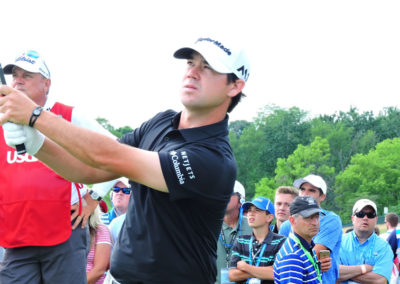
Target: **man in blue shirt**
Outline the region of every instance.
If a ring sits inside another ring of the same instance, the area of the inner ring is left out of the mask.
[[[366,199],[362,199],[357,201],[353,207],[353,214],[352,219],[354,230],[344,235],[342,240],[340,252],[340,275],[338,280],[342,283],[386,283],[390,281],[393,263],[393,253],[388,243],[376,235],[374,231],[377,221],[377,209],[376,205],[373,201]]]
[[[338,262],[338,257],[342,235],[342,223],[340,217],[333,212],[321,209],[324,215],[320,215],[320,228],[318,234],[314,237],[315,249],[317,257],[321,260],[319,253],[322,250],[329,250],[332,263],[329,270],[325,270],[324,264],[321,268],[323,283],[335,283],[339,275]],[[319,206],[321,206],[321,202],[326,199],[327,190],[327,186],[322,177],[311,174],[303,178],[295,180],[293,184],[295,187],[300,189],[299,196],[310,196],[316,199]],[[291,229],[291,224],[287,221],[281,225],[281,227],[278,233],[287,236]]]
[[[124,177],[122,177],[117,180],[110,193],[110,198],[113,208],[108,212],[101,215],[101,220],[105,225],[109,225],[113,219],[126,213],[128,209],[129,202],[131,193],[131,190],[128,179]]]
[[[323,283],[321,277],[320,264],[313,248],[314,246],[313,237],[318,233],[319,227],[319,217],[322,212],[316,200],[309,196],[299,196],[290,204],[290,215],[289,220],[293,230],[278,253],[273,266],[274,276],[274,280],[276,284],[291,283],[307,283],[311,284],[318,283]],[[330,265],[330,261],[327,261],[328,265]],[[323,260],[331,259],[328,257]]]

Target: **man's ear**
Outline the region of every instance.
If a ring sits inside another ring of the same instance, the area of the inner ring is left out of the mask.
[[[289,219],[289,221],[292,226],[293,227],[295,219],[293,216],[290,216]]]
[[[234,82],[230,83],[231,84],[231,88],[228,94],[228,96],[230,96],[232,98],[239,94],[241,92],[245,85],[245,81],[240,79],[239,79]]]

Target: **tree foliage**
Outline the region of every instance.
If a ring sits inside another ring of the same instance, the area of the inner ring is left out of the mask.
[[[390,211],[398,212],[400,208],[399,206],[400,170],[400,138],[394,138],[385,140],[377,145],[376,149],[372,149],[368,154],[358,154],[353,157],[349,166],[336,177],[336,196],[340,210],[339,214],[344,222],[349,221],[352,211],[352,207],[356,200],[363,198],[367,198],[373,200],[377,205],[378,209],[378,213],[383,214],[383,207],[388,207]]]
[[[107,119],[103,118],[96,118],[97,122],[101,125],[107,130],[114,135],[119,138],[123,136],[123,135],[132,131],[134,130],[131,127],[127,126],[126,126],[118,128],[114,128],[109,122]]]
[[[239,122],[231,130],[230,136],[238,167],[238,178],[245,186],[248,198],[258,195],[262,195],[272,199],[276,188],[281,185],[291,185],[293,180],[312,172],[323,176],[330,189],[324,202],[323,207],[339,213],[344,218],[343,222],[348,222],[351,211],[351,207],[358,198],[370,198],[376,200],[381,214],[384,206],[388,206],[390,210],[395,211],[398,198],[392,190],[387,198],[394,196],[394,201],[385,200],[374,191],[364,189],[368,185],[362,177],[368,173],[379,168],[385,173],[373,178],[375,186],[387,185],[391,189],[398,187],[396,178],[400,178],[400,173],[389,163],[381,159],[366,162],[364,167],[355,174],[351,175],[347,172],[354,168],[353,162],[381,148],[376,145],[386,139],[392,139],[400,136],[400,110],[393,107],[384,109],[376,118],[371,112],[360,113],[353,107],[347,112],[339,112],[332,115],[323,115],[309,119],[307,113],[297,108],[285,109],[274,106],[266,106],[253,122],[249,123]],[[392,163],[400,163],[400,158],[396,155],[392,155]],[[369,164],[374,167],[368,169]],[[391,174],[392,178],[388,179]]]

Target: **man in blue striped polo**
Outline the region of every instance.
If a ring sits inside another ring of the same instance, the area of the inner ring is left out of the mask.
[[[322,283],[321,276],[320,264],[313,248],[314,244],[312,240],[319,230],[319,216],[321,210],[317,202],[313,197],[307,196],[299,196],[294,200],[290,206],[290,214],[289,221],[292,227],[292,231],[280,250],[277,255],[273,266],[275,283],[279,284],[284,283],[307,283],[311,284],[318,283]],[[326,259],[330,265],[329,256]]]

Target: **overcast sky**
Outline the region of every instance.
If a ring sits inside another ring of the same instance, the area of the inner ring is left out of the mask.
[[[234,38],[245,46],[251,61],[251,74],[244,91],[248,97],[232,112],[231,120],[245,119],[251,121],[263,106],[272,104],[286,108],[296,106],[313,114],[331,114],[341,110],[348,111],[351,105],[362,111],[373,110],[376,114],[388,106],[399,107],[400,77],[400,1],[353,1],[349,0],[321,1],[265,1],[208,0],[196,1],[181,0],[137,1],[130,0],[98,1],[86,0],[74,1],[1,1],[0,8],[2,30],[0,37],[0,62],[4,65],[25,49],[35,49],[44,56],[52,74],[52,86],[50,95],[62,102],[85,109],[90,116],[107,118],[115,126],[126,126],[135,127],[158,112],[170,108],[182,110],[178,93],[185,63],[172,57],[173,51],[201,36],[227,37]]]

